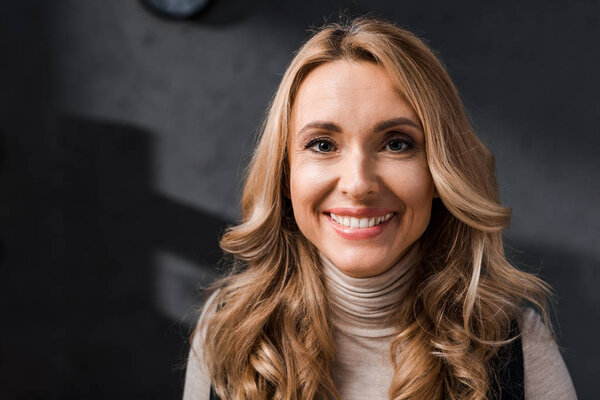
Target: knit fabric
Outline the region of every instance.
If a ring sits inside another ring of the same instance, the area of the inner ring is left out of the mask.
[[[395,332],[390,316],[393,305],[402,300],[410,283],[419,254],[418,243],[406,253],[396,264],[381,275],[367,278],[353,278],[344,274],[325,257],[321,255],[326,285],[333,313],[334,338],[336,349],[336,355],[332,369],[333,378],[342,400],[387,400],[393,370],[390,355],[390,344]],[[525,400],[553,399],[558,400],[576,400],[576,395],[570,376],[553,337],[534,310],[528,308],[520,320],[522,336],[525,377]],[[201,340],[197,340],[189,356],[183,400],[209,400],[210,382],[202,361]],[[210,298],[203,314],[212,311]]]

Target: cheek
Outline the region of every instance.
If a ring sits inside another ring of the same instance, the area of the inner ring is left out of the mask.
[[[298,163],[291,163],[290,170],[290,194],[294,215],[299,228],[306,234],[303,230],[310,229],[311,224],[319,217],[319,209],[326,197],[333,180],[327,173],[326,169],[319,166],[318,163]]]
[[[427,165],[417,164],[406,166],[400,169],[395,169],[394,174],[387,174],[388,178],[388,185],[399,199],[401,199],[407,209],[411,209],[415,214],[429,214],[434,192],[434,186],[432,178]]]

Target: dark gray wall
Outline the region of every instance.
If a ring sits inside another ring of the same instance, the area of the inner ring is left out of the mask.
[[[220,255],[216,240],[228,222],[238,218],[239,180],[267,104],[295,48],[307,37],[306,29],[343,9],[386,17],[422,35],[440,53],[463,96],[478,132],[495,154],[503,202],[513,208],[514,218],[507,239],[510,257],[525,268],[537,269],[557,290],[558,335],[580,399],[592,399],[600,356],[595,340],[600,323],[600,209],[600,163],[597,153],[600,143],[600,45],[600,2],[508,1],[485,5],[481,2],[313,1],[284,2],[215,0],[206,13],[188,22],[161,20],[134,1],[4,1],[0,7],[0,92],[2,260],[0,271],[0,301],[3,319],[0,347],[0,392],[5,399],[70,398],[180,398],[187,336],[199,298],[197,288],[213,280]]]

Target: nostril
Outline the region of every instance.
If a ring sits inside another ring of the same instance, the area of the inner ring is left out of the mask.
[[[376,182],[363,180],[353,180],[353,181],[343,186],[341,190],[344,195],[357,199],[361,199],[365,197],[369,196],[377,192],[378,188],[378,184]]]

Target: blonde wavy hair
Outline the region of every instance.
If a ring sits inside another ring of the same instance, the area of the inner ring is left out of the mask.
[[[427,160],[439,197],[434,202],[430,224],[421,238],[422,256],[410,294],[396,309],[398,333],[391,343],[390,351],[394,372],[389,392],[390,399],[485,399],[496,384],[491,361],[501,345],[512,339],[510,331],[511,322],[518,318],[525,304],[535,305],[547,322],[546,303],[550,288],[536,276],[516,269],[505,258],[501,233],[510,223],[510,210],[499,203],[493,156],[474,134],[456,89],[441,63],[426,44],[411,33],[385,21],[365,17],[323,26],[298,51],[287,70],[273,99],[248,170],[241,204],[243,217],[240,224],[228,229],[221,240],[221,248],[235,259],[234,272],[216,283],[217,292],[195,333],[201,335],[204,358],[215,392],[223,399],[306,399],[339,398],[332,378],[331,365],[335,355],[329,306],[317,250],[300,232],[293,219],[290,200],[286,197],[289,172],[287,149],[290,117],[295,96],[302,81],[315,67],[337,60],[346,60],[375,63],[383,67],[401,90],[419,118],[425,135]]]

